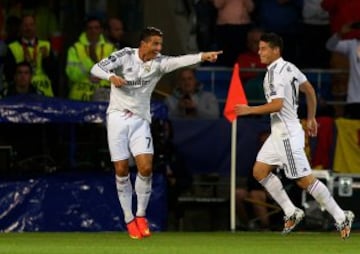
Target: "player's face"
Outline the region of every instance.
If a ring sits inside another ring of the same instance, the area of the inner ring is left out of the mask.
[[[259,53],[261,63],[268,65],[270,64],[278,58],[280,57],[279,48],[277,47],[274,48],[270,47],[269,43],[262,41],[260,41],[259,44],[259,48],[258,55]]]
[[[163,40],[162,37],[158,36],[151,36],[147,41],[143,41],[143,49],[147,59],[148,60],[155,58],[161,51],[162,49]]]

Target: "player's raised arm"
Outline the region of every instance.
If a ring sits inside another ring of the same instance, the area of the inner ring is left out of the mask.
[[[222,51],[212,51],[210,52],[203,52],[196,54],[189,54],[180,56],[172,57],[166,56],[162,56],[161,64],[161,68],[162,72],[167,73],[175,70],[182,67],[189,66],[200,63],[205,61],[212,62],[216,62],[217,59],[219,54],[222,54]]]

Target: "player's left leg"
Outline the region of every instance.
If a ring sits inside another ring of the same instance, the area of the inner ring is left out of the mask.
[[[148,206],[152,188],[152,174],[153,154],[154,152],[152,138],[149,123],[143,119],[136,116],[134,116],[134,120],[133,124],[130,129],[130,149],[135,158],[135,160],[138,171],[135,182],[135,192],[137,196],[137,203],[136,220],[139,229],[143,236],[149,236],[151,235],[146,217],[146,210]]]
[[[146,211],[149,201],[151,193],[152,187],[152,162],[153,154],[140,154],[135,157],[136,162],[138,169],[138,173],[136,177],[135,184],[135,190],[137,197],[137,202],[136,221],[139,229],[142,235],[146,237],[151,235],[146,217]]]
[[[342,238],[344,239],[349,237],[353,220],[355,215],[350,211],[345,211],[341,209],[337,203],[324,183],[317,179],[313,175],[309,175],[304,177],[297,180],[297,184],[302,188],[308,191],[309,194],[322,206],[331,214],[336,222],[336,226],[340,233]]]

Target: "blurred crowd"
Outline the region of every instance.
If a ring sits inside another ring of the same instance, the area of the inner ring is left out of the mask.
[[[301,68],[332,69],[343,70],[331,76],[331,100],[345,101],[357,108],[360,101],[360,67],[357,60],[359,56],[358,49],[360,30],[359,21],[360,1],[354,0],[191,0],[181,0],[176,3],[182,14],[192,18],[193,28],[190,32],[196,34],[196,47],[201,51],[222,49],[224,53],[216,65],[231,67],[238,62],[241,68],[265,68],[259,62],[257,55],[257,46],[260,34],[264,32],[274,32],[282,36],[285,45],[283,56],[286,60],[294,63]],[[127,37],[125,24],[120,16],[84,15],[82,30],[69,45],[64,45],[64,35],[69,31],[64,31],[59,21],[59,11],[55,8],[54,1],[44,1],[2,0],[0,4],[0,85],[1,97],[24,93],[37,93],[51,97],[55,96],[74,100],[89,101],[108,101],[110,83],[93,77],[88,73],[92,65],[112,52],[128,46],[136,48],[137,42],[131,42]],[[244,90],[256,99],[261,99],[261,76],[249,72],[242,74],[243,83],[250,83]],[[19,68],[29,65],[31,69],[29,74],[19,73]],[[175,93],[179,93],[179,80],[170,84]],[[345,47],[343,42],[351,42],[353,46]],[[23,89],[19,86],[28,86],[32,89]],[[216,98],[211,101],[216,103]]]

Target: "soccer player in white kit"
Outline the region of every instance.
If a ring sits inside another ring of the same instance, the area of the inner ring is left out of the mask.
[[[264,33],[261,38],[259,44],[259,55],[262,63],[267,64],[267,72],[264,78],[263,86],[267,103],[259,106],[235,105],[235,111],[237,115],[262,114],[270,114],[271,122],[271,134],[263,145],[257,156],[253,171],[254,176],[272,196],[285,213],[283,233],[286,234],[292,231],[295,227],[304,217],[304,211],[294,205],[285,191],[280,180],[272,171],[278,167],[282,167],[287,178],[295,180],[299,187],[306,190],[311,196],[333,216],[336,222],[336,226],[344,240],[349,237],[354,216],[353,212],[342,210],[338,205],[325,185],[313,176],[311,169],[304,150],[304,133],[297,114],[299,90],[305,94],[307,105],[307,130],[310,136],[317,136],[317,123],[315,118],[317,101],[314,89],[305,76],[295,65],[284,60],[281,56],[283,45],[282,38],[273,33]]]
[[[99,78],[111,81],[110,101],[107,111],[107,127],[108,143],[112,162],[114,163],[118,196],[130,238],[139,239],[151,235],[146,217],[146,209],[151,195],[153,147],[153,142],[149,126],[151,121],[150,106],[151,95],[157,83],[163,75],[181,67],[197,64],[203,61],[215,62],[222,51],[206,52],[173,57],[160,54],[163,42],[162,33],[158,28],[148,27],[142,31],[139,48],[124,48],[113,53],[93,66],[90,73]],[[134,157],[138,172],[136,177],[134,189],[137,197],[137,208],[135,216],[132,211],[132,196],[133,188],[129,178],[129,159],[131,155]]]

